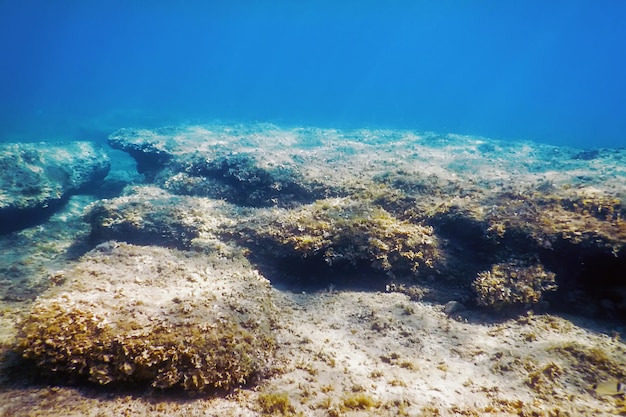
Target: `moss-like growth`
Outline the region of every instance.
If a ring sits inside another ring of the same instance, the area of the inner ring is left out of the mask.
[[[361,410],[368,410],[379,407],[380,403],[371,396],[365,393],[356,393],[345,396],[342,400],[341,407],[342,411]]]
[[[274,349],[274,341],[271,331],[273,305],[267,291],[267,284],[253,274],[240,269],[231,272],[240,278],[229,278],[230,272],[212,269],[216,259],[190,259],[168,250],[121,245],[107,250],[113,253],[92,252],[73,270],[67,273],[69,277],[62,296],[42,296],[21,324],[17,348],[24,358],[33,362],[40,371],[74,383],[88,381],[102,385],[126,383],[150,386],[161,389],[179,388],[192,393],[225,390],[252,383],[265,372]],[[228,263],[222,263],[221,267],[228,269]],[[135,274],[142,269],[143,275]]]
[[[515,306],[521,306],[538,303],[545,291],[551,291],[556,289],[555,274],[544,269],[540,263],[532,264],[518,260],[512,260],[508,262],[493,265],[491,270],[478,273],[472,286],[476,294],[477,304],[497,309]]]
[[[355,266],[367,262],[374,268],[385,271],[390,275],[399,274],[415,274],[424,270],[432,272],[440,257],[437,240],[432,227],[400,220],[385,210],[368,202],[346,198],[319,200],[310,205],[278,215],[277,219],[258,233],[261,238],[269,237],[280,245],[284,254],[294,253],[304,258],[321,256],[328,265],[348,264]]]
[[[286,392],[273,393],[263,393],[259,394],[258,401],[263,414],[289,416],[294,414],[295,410]]]

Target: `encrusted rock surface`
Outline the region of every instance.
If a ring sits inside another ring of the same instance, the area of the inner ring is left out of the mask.
[[[346,130],[217,124],[148,130],[124,129],[112,135],[109,143],[134,155],[141,175],[118,175],[127,186],[122,195],[88,196],[73,212],[59,212],[43,227],[3,236],[4,246],[37,242],[52,255],[69,248],[68,255],[94,249],[79,259],[68,256],[34,270],[35,244],[19,262],[4,251],[4,292],[26,285],[14,271],[39,276],[30,294],[40,297],[0,299],[0,414],[37,416],[86,414],[103,415],[336,415],[618,415],[626,409],[624,398],[599,390],[625,378],[626,260],[626,150],[585,151],[520,142],[501,142],[474,137],[382,130]],[[182,390],[203,396],[188,402],[166,389]],[[262,378],[253,390],[244,388]]]
[[[174,195],[160,188],[149,186],[133,186],[126,189],[125,195],[116,198],[100,200],[92,204],[86,209],[84,218],[91,225],[91,238],[94,244],[109,240],[117,240],[131,243],[148,245],[153,244],[184,249],[193,245],[204,245],[216,240],[221,230],[235,222],[236,218],[235,212],[231,206],[225,202],[195,197]]]
[[[349,198],[320,199],[312,204],[286,211],[274,211],[272,217],[264,224],[255,219],[255,223],[249,227],[249,232],[258,243],[260,251],[265,251],[267,256],[319,259],[329,266],[341,268],[348,266],[356,267],[367,265],[390,276],[420,275],[425,276],[433,272],[441,258],[437,239],[431,226],[399,219],[382,208],[362,200]]]
[[[122,129],[109,137],[109,144],[114,148],[126,151],[135,158],[139,171],[165,189],[178,194],[202,196],[227,200],[240,205],[257,207],[290,205],[294,203],[311,201],[327,192],[316,180],[307,177],[301,164],[295,161],[290,149],[295,139],[295,135],[284,135],[277,139],[274,133],[258,128],[256,134],[252,129],[240,130],[219,126],[211,127],[192,126],[152,130],[138,129]]]
[[[126,383],[150,385],[157,388],[180,388],[192,392],[223,390],[252,383],[267,371],[274,348],[273,326],[276,314],[268,281],[257,274],[244,259],[188,253],[153,247],[139,247],[117,242],[105,242],[89,253],[73,268],[57,276],[55,281],[60,284],[39,297],[22,324],[18,342],[20,352],[44,373],[77,382],[87,380],[102,385]]]
[[[72,142],[63,144],[31,143],[0,144],[0,233],[19,228],[23,224],[27,224],[48,213],[71,194],[106,176],[110,167],[108,156],[103,149],[89,142]]]

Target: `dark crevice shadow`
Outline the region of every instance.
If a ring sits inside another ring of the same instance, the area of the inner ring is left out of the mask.
[[[65,206],[69,200],[69,195],[61,199],[50,201],[45,208],[17,209],[7,209],[0,211],[0,217],[3,221],[0,221],[0,236],[42,224],[46,222],[57,212]]]
[[[550,303],[551,311],[558,313],[569,314],[601,320],[617,320],[626,326],[626,250],[622,249],[619,253],[613,253],[603,248],[584,248],[563,243],[548,251],[543,251],[540,256],[546,268],[556,274],[556,282],[558,287],[556,291],[545,295],[545,300]]]
[[[327,264],[321,255],[307,258],[296,257],[268,259],[268,257],[253,256],[249,259],[273,285],[277,290],[293,292],[316,292],[332,290],[384,291],[389,279],[384,272],[375,269],[365,262],[357,264],[343,263],[332,265]]]

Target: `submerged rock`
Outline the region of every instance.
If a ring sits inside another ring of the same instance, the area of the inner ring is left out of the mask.
[[[443,312],[448,315],[452,315],[459,312],[467,310],[466,306],[459,302],[454,300],[449,302],[444,305]]]
[[[152,247],[139,247],[121,243],[109,242],[98,247],[83,257],[80,263],[63,274],[63,286],[53,288],[39,298],[22,323],[17,345],[22,356],[36,365],[40,372],[74,382],[88,381],[102,385],[128,383],[163,388],[181,388],[190,392],[210,392],[253,383],[267,371],[275,346],[273,332],[275,313],[271,289],[268,282],[254,271],[242,258],[230,259]]]
[[[199,196],[221,199],[240,205],[256,207],[283,206],[303,202],[310,202],[324,193],[326,189],[318,182],[306,177],[290,155],[293,139],[282,137],[280,141],[260,133],[251,137],[243,137],[235,130],[226,128],[191,126],[176,128],[172,127],[153,130],[139,129],[122,129],[109,136],[109,143],[112,147],[126,151],[136,160],[138,171],[162,187],[176,194]]]
[[[350,198],[321,199],[314,203],[291,210],[273,212],[264,222],[256,218],[249,223],[248,232],[251,237],[247,240],[257,246],[257,251],[266,251],[269,256],[296,259],[308,259],[314,262],[318,260],[329,266],[342,268],[349,267],[355,268],[366,265],[376,270],[385,272],[388,277],[425,275],[434,274],[441,259],[439,244],[432,227],[422,224],[400,220],[382,208],[372,205],[369,201]]]
[[[54,208],[58,206],[72,194],[84,189],[94,182],[104,179],[110,168],[108,156],[103,149],[89,142],[73,142],[65,144],[30,143],[0,144],[0,234],[33,224],[52,213]]]
[[[99,200],[88,207],[83,218],[91,225],[91,240],[96,243],[111,240],[115,240],[144,245],[157,245],[182,249],[191,247],[192,243],[214,239],[223,226],[234,221],[226,216],[229,208],[227,203],[195,197],[174,195],[156,187],[146,186],[128,187],[126,195],[115,198]]]

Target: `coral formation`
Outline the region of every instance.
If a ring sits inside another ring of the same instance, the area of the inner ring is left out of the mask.
[[[556,290],[555,274],[544,269],[543,265],[536,263],[532,264],[519,260],[510,260],[509,262],[494,264],[489,271],[479,272],[472,286],[476,294],[477,304],[497,309],[501,309],[506,307],[531,305],[539,302],[544,292]]]
[[[192,259],[183,254],[159,248],[141,248],[124,244],[108,243],[86,255],[77,267],[65,273],[68,282],[39,298],[21,325],[17,348],[25,358],[35,363],[42,372],[76,381],[87,380],[102,385],[126,383],[143,384],[162,389],[179,388],[192,393],[225,390],[252,383],[264,373],[269,364],[275,344],[272,333],[274,309],[267,282],[236,262],[196,255]]]

